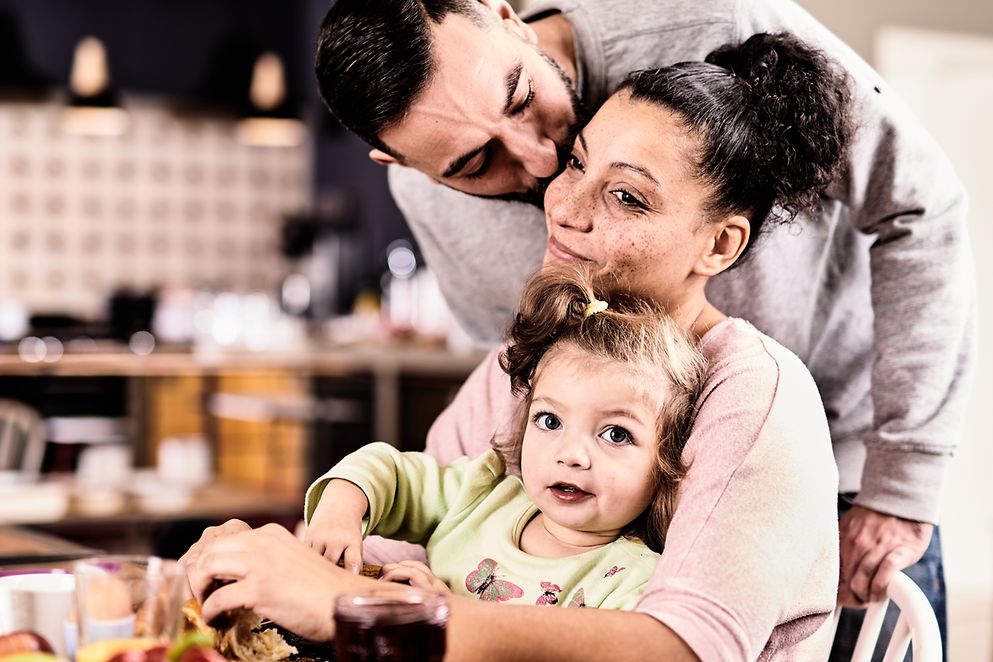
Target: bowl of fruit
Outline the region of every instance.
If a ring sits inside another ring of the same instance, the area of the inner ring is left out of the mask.
[[[89,644],[77,657],[77,662],[226,662],[226,658],[215,650],[213,638],[201,632],[184,632],[170,645],[154,643],[144,639],[111,639]],[[69,662],[66,658],[55,655],[50,644],[39,634],[29,631],[19,631],[0,636],[0,662]]]

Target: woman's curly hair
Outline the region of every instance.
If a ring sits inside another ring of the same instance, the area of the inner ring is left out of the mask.
[[[625,364],[656,408],[657,457],[652,478],[656,496],[646,511],[624,534],[640,538],[651,548],[660,552],[676,505],[678,486],[686,471],[682,456],[705,375],[705,362],[694,341],[658,306],[614,288],[598,283],[584,270],[569,268],[557,268],[540,271],[525,285],[519,311],[509,330],[507,347],[500,357],[500,365],[509,376],[515,394],[523,397],[515,432],[509,441],[494,444],[509,467],[518,468],[525,429],[530,422],[529,411],[534,387],[543,367],[564,347],[577,349],[596,360]],[[586,314],[587,305],[596,300],[608,302],[608,309],[591,315]]]
[[[850,91],[846,74],[823,54],[789,33],[759,33],[738,45],[725,45],[710,53],[704,62],[685,62],[664,68],[632,72],[619,87],[635,99],[663,106],[675,112],[700,141],[695,160],[695,174],[711,188],[706,210],[715,218],[740,213],[749,219],[753,239],[746,248],[754,244],[767,217],[778,223],[791,221],[797,214],[815,207],[827,186],[840,175],[854,130],[850,111]]]

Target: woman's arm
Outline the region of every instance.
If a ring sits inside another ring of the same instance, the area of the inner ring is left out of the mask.
[[[650,616],[634,612],[603,609],[553,608],[485,603],[467,598],[453,598],[450,602],[451,612],[446,661],[502,660],[557,661],[562,660],[600,662],[605,659],[616,661],[664,660],[668,662],[699,662],[698,658],[672,630]]]
[[[334,637],[333,605],[336,595],[376,587],[402,591],[408,589],[357,576],[327,563],[323,558],[276,524],[209,542],[190,571],[191,584],[199,598],[218,578],[231,581],[210,593],[203,605],[203,616],[209,621],[224,611],[245,606],[309,639],[327,641]],[[662,659],[673,662],[699,660],[676,634],[648,615],[610,610],[494,605],[467,598],[451,597],[447,660],[574,660],[581,661]]]

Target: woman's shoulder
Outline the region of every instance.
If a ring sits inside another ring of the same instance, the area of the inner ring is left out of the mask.
[[[708,381],[718,378],[724,380],[737,374],[766,379],[770,382],[780,382],[785,379],[813,383],[813,379],[803,362],[790,350],[743,319],[730,317],[710,329],[701,339],[700,348],[708,362]]]
[[[694,431],[723,438],[726,442],[731,438],[737,439],[744,450],[762,438],[781,437],[786,444],[802,430],[806,431],[805,436],[820,436],[829,441],[824,407],[814,380],[800,359],[791,351],[744,320],[730,318],[713,327],[702,339],[700,347],[708,361],[707,374],[698,407]],[[729,434],[733,428],[738,434]]]

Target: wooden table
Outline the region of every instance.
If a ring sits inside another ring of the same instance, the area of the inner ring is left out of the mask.
[[[98,550],[73,543],[54,536],[33,531],[24,528],[11,526],[0,526],[0,568],[8,568],[14,566],[32,566],[70,561],[99,554]]]

